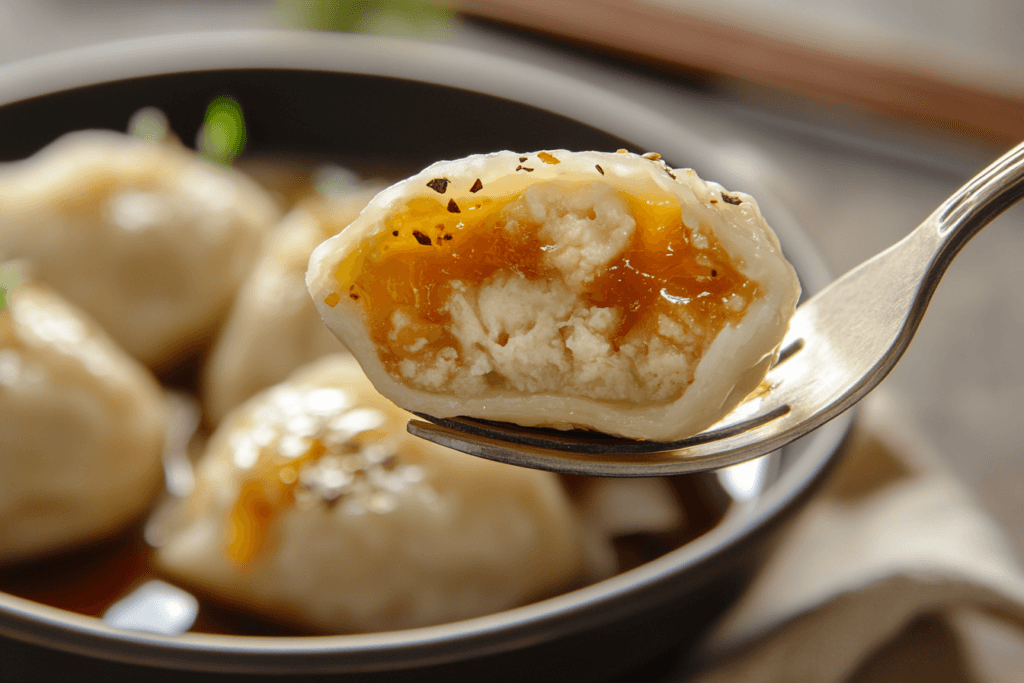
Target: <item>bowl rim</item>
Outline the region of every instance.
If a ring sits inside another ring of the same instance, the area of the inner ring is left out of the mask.
[[[463,89],[519,102],[571,119],[660,152],[667,159],[701,158],[701,175],[754,194],[798,269],[807,294],[816,291],[832,280],[827,266],[783,203],[764,186],[765,161],[754,174],[725,161],[726,148],[688,128],[615,93],[549,69],[467,48],[380,37],[281,30],[236,30],[173,34],[110,42],[31,58],[0,67],[0,107],[40,96],[132,78],[190,72],[263,69],[335,72],[394,78]],[[68,612],[0,592],[0,634],[26,642],[108,660],[185,670],[242,673],[339,673],[415,667],[509,651],[555,638],[568,631],[603,624],[639,611],[664,595],[663,584],[694,572],[705,559],[734,547],[775,523],[825,476],[854,417],[847,412],[799,442],[800,456],[760,498],[697,539],[653,561],[590,586],[511,610],[448,624],[384,633],[297,637],[235,636],[191,633],[169,636],[124,631],[107,626],[99,619]]]

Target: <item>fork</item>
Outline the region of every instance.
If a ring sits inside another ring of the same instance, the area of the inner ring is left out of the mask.
[[[955,256],[976,233],[1024,196],[1024,146],[1022,142],[971,179],[903,240],[856,267],[798,307],[782,344],[779,359],[758,388],[718,423],[698,434],[676,442],[633,441],[582,431],[560,432],[459,417],[446,419],[417,414],[423,420],[411,420],[406,428],[414,435],[469,454],[525,467],[574,474],[626,477],[675,475],[723,468],[765,455],[811,432],[856,404],[890,372],[910,343],[942,275]]]

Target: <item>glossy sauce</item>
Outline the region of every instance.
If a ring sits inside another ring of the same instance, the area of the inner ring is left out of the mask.
[[[324,299],[332,307],[345,295],[361,303],[367,318],[369,332],[388,371],[400,377],[397,366],[404,358],[428,359],[445,347],[461,348],[447,327],[451,317],[444,309],[454,280],[477,285],[498,271],[519,273],[529,279],[561,278],[561,274],[543,263],[545,245],[538,236],[540,225],[528,225],[513,233],[504,229],[503,209],[518,197],[496,200],[469,197],[455,201],[460,213],[453,213],[443,200],[416,198],[390,219],[386,230],[373,237],[367,245],[349,255],[337,268],[338,290]],[[697,248],[683,224],[679,201],[624,197],[637,224],[631,244],[581,295],[589,306],[619,308],[624,314],[612,340],[614,349],[632,332],[656,335],[659,313],[678,320],[683,314],[698,343],[681,350],[694,365],[723,326],[740,321],[751,301],[760,296],[759,284],[745,277],[709,229],[699,228],[707,241],[706,248]],[[413,321],[391,338],[395,311],[404,312]],[[735,294],[741,297],[741,305],[726,305]],[[426,346],[415,347],[415,341],[426,338]]]
[[[235,564],[244,565],[254,560],[265,546],[269,531],[279,515],[294,503],[294,493],[298,480],[298,474],[302,464],[315,461],[327,451],[319,440],[314,440],[308,451],[299,457],[284,459],[279,456],[262,456],[246,479],[228,521],[228,537],[227,554]]]

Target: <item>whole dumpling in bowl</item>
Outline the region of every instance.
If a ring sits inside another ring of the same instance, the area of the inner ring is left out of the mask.
[[[269,236],[260,257],[244,281],[205,368],[204,399],[208,416],[215,425],[233,408],[257,392],[284,380],[295,369],[324,355],[345,351],[344,347],[324,325],[306,289],[305,274],[310,254],[317,245],[345,228],[380,188],[373,183],[353,185],[344,191],[309,197],[289,212]]]
[[[279,220],[279,210],[266,193],[245,175],[200,159],[176,141],[149,141],[110,131],[91,130],[67,134],[28,159],[0,165],[0,259],[23,258],[33,263],[36,276],[93,316],[123,348],[154,370],[172,365],[207,339],[221,323],[240,284],[256,257],[266,232]]]
[[[588,572],[587,532],[557,476],[468,457],[406,434],[408,414],[377,394],[351,356],[335,354],[298,370],[289,380],[253,397],[226,417],[212,437],[198,469],[196,490],[164,518],[163,542],[156,555],[157,565],[178,581],[252,611],[321,632],[371,632],[422,626],[489,614],[578,586]]]
[[[149,371],[119,348],[95,323],[53,291],[31,283],[6,293],[7,310],[0,311],[0,564],[31,559],[99,539],[138,519],[151,503],[162,482],[161,456],[167,419],[162,391]]]
[[[466,416],[562,429],[579,427],[630,438],[667,441],[688,437],[722,418],[758,385],[775,359],[800,293],[797,277],[752,197],[700,179],[691,169],[671,169],[655,155],[554,150],[523,154],[508,151],[437,163],[380,193],[346,230],[317,247],[310,260],[306,285],[329,328],[349,347],[379,391],[407,410],[439,417]]]

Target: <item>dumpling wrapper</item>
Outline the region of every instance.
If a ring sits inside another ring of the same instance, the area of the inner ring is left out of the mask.
[[[380,392],[407,410],[440,417],[467,416],[534,426],[589,429],[630,438],[666,441],[684,438],[713,425],[758,385],[775,359],[800,293],[798,279],[752,197],[702,180],[691,170],[672,170],[654,155],[554,150],[527,154],[503,152],[438,163],[380,193],[345,231],[321,244],[312,254],[307,275],[308,290],[328,326],[346,344]]]
[[[0,165],[0,259],[22,258],[33,262],[35,275],[91,315],[126,350],[151,368],[162,369],[175,363],[209,337],[222,322],[235,293],[256,258],[264,236],[279,220],[279,210],[267,194],[245,175],[200,159],[177,142],[150,142],[111,131],[89,130],[67,134],[26,160]]]
[[[323,241],[346,227],[380,188],[373,184],[329,196],[308,198],[288,213],[268,238],[262,253],[242,285],[204,370],[204,401],[208,416],[215,425],[232,409],[259,391],[285,380],[292,371],[324,355],[346,350],[324,325],[308,294],[304,278],[310,254]]]
[[[94,322],[51,290],[32,283],[7,293],[8,309],[0,314],[0,565],[51,554],[101,538],[138,519],[158,492],[162,481],[161,457],[167,419],[162,391],[149,371],[119,348]]]
[[[571,588],[583,580],[586,567],[585,531],[557,476],[472,458],[408,435],[404,428],[409,415],[379,395],[350,356],[340,355],[322,359],[296,372],[288,381],[259,394],[231,413],[212,435],[197,472],[197,489],[166,517],[166,540],[156,554],[157,565],[176,579],[232,603],[276,619],[323,632],[370,632],[422,626],[492,613]]]

